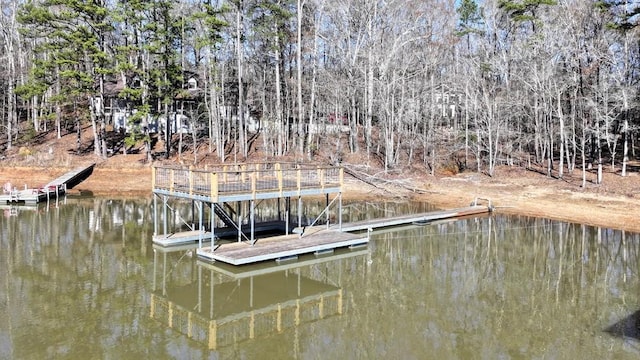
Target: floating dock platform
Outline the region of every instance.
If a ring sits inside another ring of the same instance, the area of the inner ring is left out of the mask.
[[[65,193],[65,188],[28,189],[28,188],[20,190],[15,188],[11,190],[3,192],[0,196],[0,203],[9,204],[17,204],[19,203],[32,204],[49,201],[50,200],[55,199]]]
[[[88,177],[92,172],[95,164],[88,165],[79,167],[66,173],[60,177],[50,182],[39,188],[29,188],[25,185],[24,189],[19,189],[12,186],[9,182],[4,184],[2,194],[0,194],[0,203],[8,204],[17,203],[34,203],[47,202],[65,194],[67,190],[73,187]]]
[[[266,164],[242,164],[195,170],[181,168],[155,167],[153,171],[154,217],[154,244],[164,246],[181,245],[198,242],[196,253],[200,259],[210,262],[217,261],[234,265],[242,265],[272,260],[284,260],[311,253],[320,254],[341,248],[363,246],[369,242],[369,233],[377,229],[412,224],[424,225],[430,222],[486,214],[492,211],[491,202],[486,206],[478,205],[478,198],[468,207],[424,213],[342,223],[342,203],[343,169],[339,167],[302,168],[298,165]],[[286,226],[285,235],[259,238],[255,235],[270,224],[255,221],[255,200],[274,199],[284,199],[285,204],[290,204],[292,196],[298,199],[298,226]],[[168,209],[174,211],[168,201],[173,198],[192,201],[193,217],[198,219],[197,224],[194,220],[187,231],[172,231],[167,227]],[[301,223],[302,196],[325,196],[327,204],[321,214],[309,225]],[[234,211],[231,203],[249,202],[249,214],[242,215],[240,210]],[[329,224],[329,213],[333,203],[337,203],[336,217],[337,223]],[[237,242],[219,241],[223,234],[236,234]],[[323,215],[326,219],[325,225],[314,225]],[[163,205],[162,216],[157,208],[159,199]],[[226,226],[216,229],[215,222],[222,222]],[[205,209],[209,210],[209,220],[204,219]],[[161,234],[158,219],[162,219],[163,229]],[[336,195],[330,203],[328,195]]]
[[[234,227],[215,228],[215,234],[210,231],[198,230],[193,230],[173,233],[154,235],[152,239],[154,244],[165,246],[173,246],[191,244],[201,241],[210,242],[213,236],[214,239],[237,237],[237,229]],[[254,227],[255,234],[264,233],[285,233],[287,226],[283,221],[267,221],[256,223]],[[241,228],[244,234],[248,233],[252,230],[249,225],[242,225]],[[292,229],[295,227],[292,223],[289,227]]]
[[[218,261],[234,265],[242,265],[270,260],[286,260],[293,259],[303,254],[314,253],[318,255],[331,252],[335,249],[348,247],[353,248],[365,245],[369,242],[368,236],[357,235],[339,231],[322,229],[309,236],[303,236],[295,234],[270,237],[262,239],[253,245],[249,245],[242,242],[205,246],[197,249],[197,254],[201,259],[211,261]]]

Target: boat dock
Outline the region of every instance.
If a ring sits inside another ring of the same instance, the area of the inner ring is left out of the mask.
[[[74,187],[83,181],[91,175],[94,169],[95,163],[91,163],[91,164],[79,167],[74,169],[51,181],[43,187],[45,188],[52,187],[63,187],[66,189],[70,189]]]
[[[95,163],[90,165],[82,166],[68,172],[61,176],[38,188],[28,188],[26,184],[23,189],[19,189],[8,182],[3,185],[3,191],[0,195],[0,203],[6,204],[19,203],[34,203],[47,202],[65,194],[67,190],[73,187],[88,177],[92,173]]]
[[[242,265],[272,260],[284,260],[311,253],[319,254],[331,252],[335,249],[365,246],[369,241],[369,233],[377,229],[410,224],[422,225],[435,221],[486,214],[493,210],[490,203],[486,206],[478,205],[478,198],[468,207],[439,211],[342,223],[342,210],[343,169],[339,167],[303,167],[297,164],[237,164],[204,169],[157,167],[153,168],[152,185],[154,200],[154,245],[173,246],[198,242],[197,255],[201,260],[212,262],[217,261],[234,265]],[[302,222],[302,196],[324,196],[327,204],[312,223]],[[191,201],[192,219],[191,223],[184,222],[184,226],[170,229],[168,225],[171,214],[175,212],[171,202],[176,200]],[[264,199],[278,199],[277,213],[286,215],[270,224],[256,221],[256,208]],[[284,235],[259,237],[260,230],[277,223]],[[291,215],[291,200],[297,201],[297,223]],[[335,223],[329,224],[329,218],[336,219]],[[230,235],[232,239],[220,240]],[[284,209],[279,208],[282,202]]]

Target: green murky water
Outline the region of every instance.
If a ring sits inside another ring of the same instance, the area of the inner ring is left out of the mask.
[[[189,247],[166,250],[152,246],[152,200],[68,199],[63,203],[33,208],[6,208],[0,220],[0,359],[328,359],[426,359],[637,359],[640,354],[638,321],[640,306],[640,235],[540,219],[496,215],[426,226],[411,226],[373,233],[369,247],[334,252],[330,255],[300,257],[297,262],[259,264],[240,268],[200,262]],[[429,210],[424,203],[347,204],[345,220]]]

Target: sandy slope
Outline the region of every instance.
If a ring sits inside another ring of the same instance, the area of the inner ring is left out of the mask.
[[[591,173],[586,188],[581,188],[580,173],[567,175],[564,180],[553,179],[534,171],[506,167],[500,169],[497,175],[493,177],[472,173],[459,174],[455,176],[399,175],[392,179],[376,183],[382,185],[372,186],[350,177],[346,178],[344,197],[378,199],[382,197],[412,199],[429,202],[441,208],[465,207],[476,197],[488,198],[500,213],[517,214],[551,218],[636,232],[640,232],[640,196],[637,192],[640,187],[640,176],[635,172],[624,178],[615,173],[606,173],[604,183],[600,185],[593,185]],[[97,165],[92,175],[71,192],[91,194],[98,196],[149,196],[151,192],[151,166],[138,164],[126,166],[110,162]],[[0,169],[0,184],[10,181],[17,186],[37,187],[66,172],[70,167],[14,166],[2,165]]]

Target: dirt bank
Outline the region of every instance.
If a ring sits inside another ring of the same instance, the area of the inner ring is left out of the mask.
[[[636,232],[640,232],[640,222],[637,218],[640,214],[640,176],[635,172],[625,178],[616,173],[605,173],[604,184],[594,185],[590,177],[586,187],[582,189],[579,173],[569,174],[562,180],[550,178],[538,172],[517,168],[503,167],[494,177],[473,173],[466,173],[453,176],[397,175],[395,179],[388,179],[373,186],[347,176],[344,194],[347,198],[365,198],[369,199],[390,198],[412,199],[429,202],[441,208],[466,206],[476,197],[488,198],[500,213],[516,214],[550,218]],[[70,191],[98,196],[151,196],[151,166],[145,165],[118,167],[106,163],[97,165],[89,178]],[[70,167],[10,166],[1,166],[0,171],[0,183],[11,182],[17,186],[37,187],[65,173]]]

